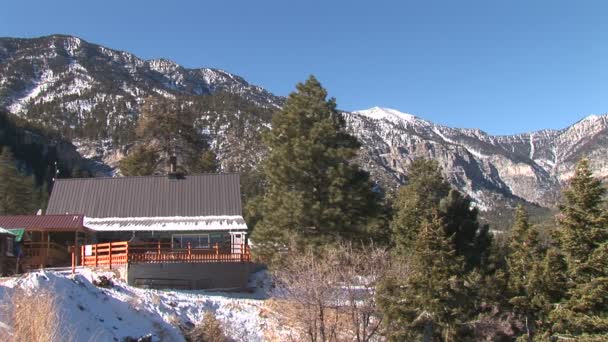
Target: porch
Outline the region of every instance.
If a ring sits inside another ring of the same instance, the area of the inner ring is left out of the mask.
[[[22,243],[22,254],[20,264],[22,268],[27,269],[50,266],[66,266],[70,264],[70,254],[68,250],[70,247],[61,245],[59,243],[47,241],[30,241]]]
[[[251,261],[250,247],[246,244],[232,245],[222,247],[218,242],[206,248],[198,248],[189,243],[184,248],[181,244],[162,242],[137,242],[122,241],[85,245],[80,248],[80,264],[76,260],[76,255],[72,257],[74,267],[78,264],[91,267],[105,266],[111,268],[116,265],[145,263],[246,263]]]
[[[15,237],[16,248],[14,253],[19,267],[18,271],[47,267],[55,267],[70,266],[72,252],[76,246],[92,241],[94,233],[83,226],[83,215],[23,215],[25,216],[0,216],[0,224],[8,229]]]

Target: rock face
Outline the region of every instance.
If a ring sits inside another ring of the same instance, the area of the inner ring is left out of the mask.
[[[418,156],[437,160],[444,169],[450,182],[471,196],[483,210],[492,206],[497,197],[518,198],[546,207],[554,206],[558,198],[560,188],[571,176],[576,162],[585,157],[590,159],[596,176],[604,177],[608,175],[607,159],[608,145],[608,116],[590,116],[563,130],[547,130],[511,136],[491,136],[479,130],[458,129],[437,125],[409,114],[390,109],[376,107],[371,109],[345,114],[351,130],[364,143],[363,161],[374,175],[386,185],[401,183],[406,178],[408,165]]]
[[[261,132],[269,127],[272,111],[281,107],[284,99],[227,72],[210,68],[188,69],[168,60],[143,60],[132,54],[89,43],[76,37],[57,35],[33,39],[0,38],[0,107],[28,122],[60,133],[83,157],[95,161],[96,173],[112,174],[118,162],[134,139],[133,128],[138,116],[141,103],[148,96],[163,96],[187,103],[205,94],[230,93],[250,103],[246,107],[237,102],[216,101],[214,108],[201,114],[201,121],[220,160],[222,170],[235,170],[256,165],[266,154],[260,138]],[[572,174],[574,165],[580,158],[588,157],[596,175],[608,177],[608,116],[590,116],[563,130],[548,130],[509,136],[491,136],[479,130],[445,127],[395,110],[376,107],[371,109],[345,114],[349,129],[363,144],[360,161],[385,188],[395,188],[406,180],[408,166],[414,158],[423,157],[438,160],[451,183],[471,196],[482,210],[491,210],[502,204],[524,200],[545,207],[554,207],[560,188]]]

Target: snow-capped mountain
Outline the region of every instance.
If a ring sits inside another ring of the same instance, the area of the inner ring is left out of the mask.
[[[450,182],[473,197],[482,209],[491,207],[496,197],[517,197],[547,207],[553,207],[558,199],[560,187],[572,176],[575,163],[583,157],[589,158],[596,175],[602,177],[608,177],[608,115],[590,116],[565,129],[559,130],[548,130],[509,136],[493,136],[476,129],[458,129],[439,125],[393,109],[375,107],[370,109],[346,114],[350,129],[364,144],[363,160],[375,177],[386,184],[400,183],[407,175],[407,166],[416,157],[434,158],[443,167]]]
[[[189,69],[164,59],[144,60],[130,53],[111,49],[70,36],[54,35],[32,39],[0,38],[0,108],[30,123],[60,134],[75,145],[75,149],[84,157],[115,167],[134,138],[133,128],[139,114],[139,107],[146,96],[159,95],[190,103],[203,95],[228,93],[234,98],[219,98],[201,114],[223,170],[239,170],[242,165],[252,166],[263,158],[265,151],[260,138],[261,132],[269,127],[272,112],[281,106],[284,99],[225,71],[211,68]],[[596,175],[608,177],[608,116],[590,116],[563,130],[548,130],[509,136],[491,136],[480,130],[449,128],[391,109],[375,108],[345,114],[349,128],[363,143],[360,161],[385,188],[393,189],[407,178],[407,167],[415,157],[429,157],[438,160],[452,184],[470,195],[481,209],[494,209],[497,204],[522,200],[546,207],[554,207],[560,188],[572,174],[574,163],[583,157],[589,157]]]

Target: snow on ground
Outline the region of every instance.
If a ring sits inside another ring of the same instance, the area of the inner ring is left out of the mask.
[[[200,321],[207,311],[211,311],[223,323],[226,333],[236,341],[264,341],[264,334],[270,323],[262,312],[270,282],[264,270],[252,275],[251,285],[256,287],[252,293],[226,293],[197,291],[160,290],[142,289],[129,286],[110,272],[97,273],[83,268],[74,275],[48,271],[38,271],[17,277],[0,279],[0,306],[10,304],[10,294],[19,288],[29,291],[47,289],[57,294],[64,333],[72,335],[75,341],[121,341],[126,337],[136,338],[151,334],[153,341],[185,341],[177,326],[190,326]],[[96,287],[93,283],[102,274],[112,279],[113,284],[111,288]],[[0,329],[7,329],[11,322],[4,309],[0,314]]]

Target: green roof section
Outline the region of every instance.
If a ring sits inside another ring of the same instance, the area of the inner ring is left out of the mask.
[[[15,241],[17,242],[21,242],[23,238],[25,231],[25,229],[21,228],[17,228],[19,229],[7,229],[8,232],[16,236]]]

